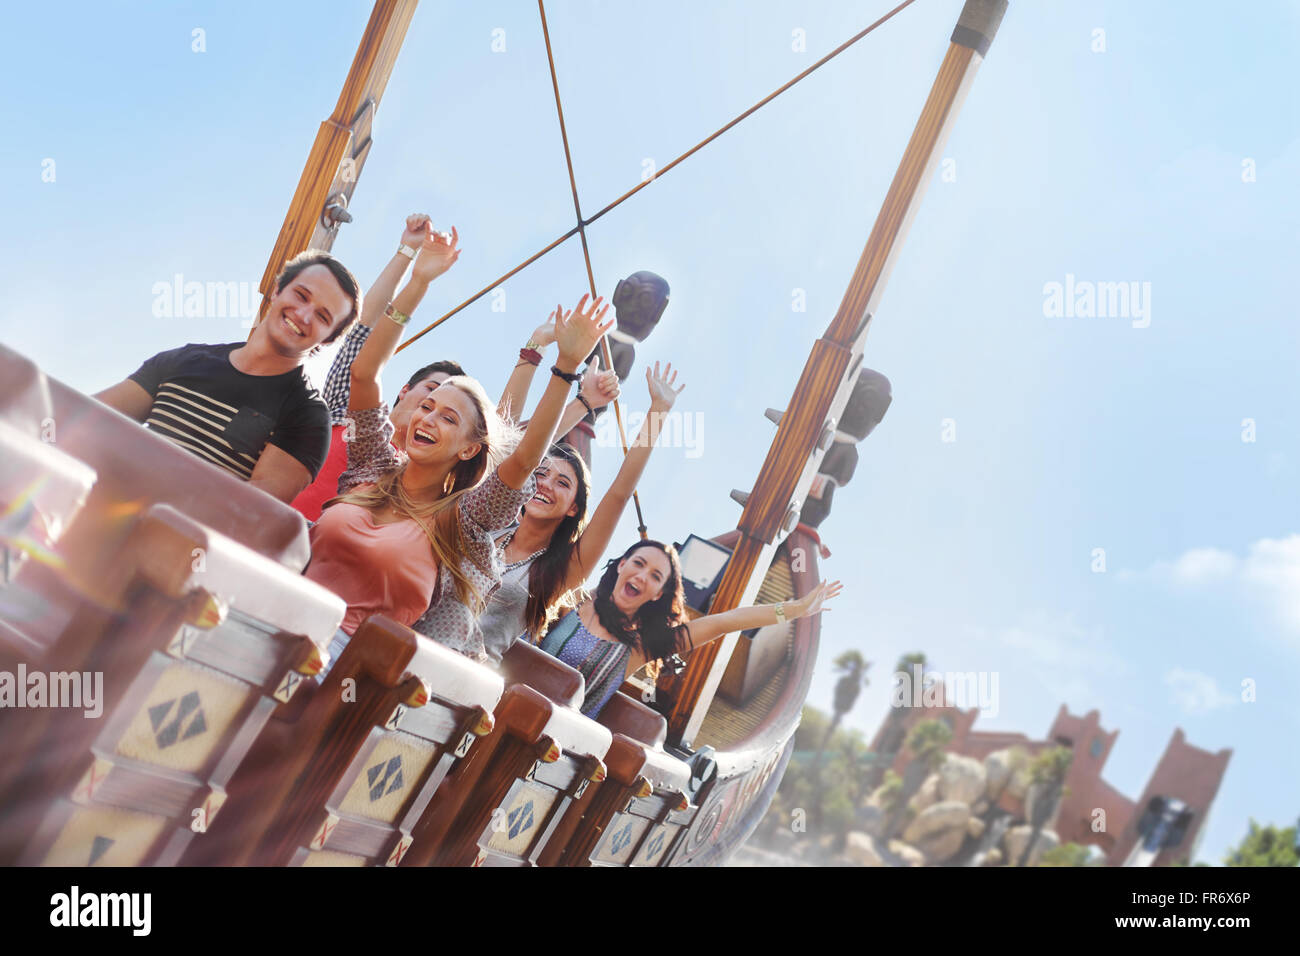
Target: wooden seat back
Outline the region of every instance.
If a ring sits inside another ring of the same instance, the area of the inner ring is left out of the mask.
[[[43,431],[47,442],[53,440],[48,426],[54,425],[57,435],[57,423],[53,419],[53,407],[49,389],[49,379],[37,365],[20,354],[0,345],[0,419],[28,436],[40,438]]]
[[[591,865],[614,866],[660,866],[667,860],[698,814],[700,808],[689,799],[690,769],[684,762],[661,750],[647,749],[636,787],[627,789],[622,805],[618,806],[619,793],[607,792],[601,802],[593,806],[593,822],[598,822],[611,808],[615,811],[600,830],[588,860]],[[574,865],[586,865],[575,860]]]
[[[626,694],[620,692],[613,695],[599,714],[597,721],[614,731],[653,748],[662,748],[667,736],[667,723],[665,718],[656,711]]]
[[[614,734],[607,756],[607,777],[600,787],[585,795],[543,856],[542,865],[579,866],[596,865],[655,866],[666,860],[698,810],[689,799],[691,768],[662,749],[667,723],[660,714],[620,692],[611,698],[597,719]]]
[[[253,550],[298,572],[305,567],[310,555],[305,519],[292,508],[187,451],[123,415],[52,378],[49,384],[59,447],[99,471],[100,483],[96,489],[108,514],[95,513],[97,528],[107,533],[119,524],[124,504],[137,503],[141,511],[154,504],[167,504]]]
[[[155,504],[168,505],[203,525],[292,570],[301,571],[310,556],[305,520],[293,509],[89,397],[41,373],[33,363],[0,346],[0,420],[52,445],[94,471],[98,478],[75,518],[61,534],[60,552],[67,561],[57,574],[33,572],[32,592],[43,609],[21,628],[24,642],[42,656],[52,651],[80,614],[94,608],[113,609],[118,555],[140,516]],[[79,668],[81,661],[57,656],[48,661],[50,667]],[[88,619],[77,619],[78,636],[87,638]]]
[[[415,829],[414,842],[403,865],[477,866],[535,865],[572,802],[605,777],[604,758],[613,738],[609,730],[582,716],[575,707],[582,700],[583,680],[576,671],[525,641],[517,641],[503,658],[507,689],[496,711],[496,728],[451,773]]]
[[[346,608],[339,598],[289,570],[162,504],[140,516],[118,554],[106,592],[116,605],[105,630],[77,652],[92,683],[100,680],[99,719],[87,719],[81,710],[47,708],[25,713],[21,734],[6,742],[8,758],[0,767],[0,860],[28,864],[167,865],[178,861],[189,842],[210,829],[225,801],[227,784],[270,714],[322,666],[328,644]]]
[[[577,670],[547,654],[523,638],[517,638],[503,655],[498,668],[506,682],[507,686],[523,683],[528,685],[559,705],[573,709],[580,709],[585,691],[585,682]]]
[[[326,677],[286,727],[273,719],[264,738],[231,783],[232,805],[221,830],[213,832],[220,855],[198,854],[189,862],[270,865],[398,865],[411,844],[411,830],[455,762],[469,753],[476,740],[493,729],[492,712],[505,688],[501,676],[383,616],[373,615],[362,624]]]
[[[61,537],[74,520],[97,478],[94,470],[37,437],[0,419],[0,665],[9,670],[19,661],[34,663],[42,656],[43,644],[39,637],[55,593],[64,594],[64,600],[75,600],[75,594],[63,579],[69,560]],[[0,722],[8,711],[0,710]]]

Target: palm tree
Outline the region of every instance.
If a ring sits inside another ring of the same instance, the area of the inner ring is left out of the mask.
[[[1023,868],[1031,857],[1032,851],[1047,821],[1053,814],[1064,791],[1064,782],[1073,758],[1073,751],[1070,747],[1059,746],[1043,751],[1035,757],[1030,769],[1031,782],[1040,787],[1040,796],[1034,802],[1033,818],[1030,822],[1033,829],[1017,864]]]
[[[873,774],[870,779],[869,793],[881,784],[884,774],[892,764],[896,755],[901,751],[906,737],[906,718],[910,710],[910,696],[906,706],[892,706],[886,720],[885,729],[881,736],[879,751],[874,756]],[[893,671],[894,675],[907,674],[910,681],[917,676],[923,683],[927,659],[924,653],[914,652],[900,656]],[[913,666],[920,668],[914,673]]]
[[[913,729],[907,740],[907,747],[913,754],[916,761],[922,763],[929,773],[937,770],[944,760],[944,749],[951,740],[953,733],[945,722],[935,719],[930,719],[917,724]]]
[[[862,688],[870,682],[865,673],[871,665],[858,650],[849,650],[838,656],[833,663],[834,669],[842,675],[835,685],[833,703],[833,715],[815,757],[814,766],[819,766],[822,754],[842,719],[854,706]]]
[[[926,655],[922,652],[913,652],[900,656],[895,666],[895,672],[906,672],[910,673],[913,665],[920,665],[923,671],[927,661]]]

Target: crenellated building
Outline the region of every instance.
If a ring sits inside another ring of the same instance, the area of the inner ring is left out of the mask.
[[[1049,825],[1063,842],[1100,847],[1110,865],[1162,865],[1193,857],[1232,752],[1229,747],[1213,753],[1188,744],[1182,729],[1176,729],[1140,797],[1134,802],[1103,779],[1102,771],[1120,732],[1105,729],[1095,708],[1082,716],[1070,713],[1062,703],[1045,738],[1035,739],[1016,732],[973,730],[979,708],[963,709],[947,704],[940,685],[935,687],[937,705],[899,708],[890,712],[872,740],[871,751],[883,755],[895,754],[890,768],[901,774],[912,757],[901,744],[914,724],[927,719],[940,719],[953,733],[946,751],[983,761],[990,753],[1017,746],[1032,756],[1054,746],[1070,747],[1074,756],[1065,780],[1066,793]],[[1005,810],[1023,817],[1022,801],[1005,793],[998,802]]]

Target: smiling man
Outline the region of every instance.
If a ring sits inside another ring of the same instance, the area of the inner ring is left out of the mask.
[[[329,446],[330,411],[307,379],[302,363],[316,347],[336,340],[360,311],[361,293],[355,278],[334,256],[310,250],[292,259],[277,278],[265,319],[256,326],[247,342],[221,345],[192,344],[155,355],[124,381],[95,395],[97,399],[186,449],[287,503],[309,484],[324,463]]]

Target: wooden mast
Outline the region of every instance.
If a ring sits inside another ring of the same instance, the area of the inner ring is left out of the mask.
[[[321,124],[259,286],[263,296],[257,321],[265,315],[275,278],[286,260],[309,247],[329,251],[341,220],[326,217],[326,206],[341,200],[341,208],[345,210],[371,146],[370,130],[376,110],[419,0],[376,0],[333,113]]]
[[[769,564],[778,536],[792,530],[830,434],[846,405],[860,365],[868,326],[968,89],[1007,8],[1007,0],[966,0],[944,59],[837,313],[824,334],[814,345],[737,526],[739,538],[709,610],[718,613],[753,601],[762,577],[752,572]],[[687,746],[693,742],[718,686],[737,638],[733,633],[692,653],[685,671],[674,684],[674,700],[668,715],[670,737]]]

